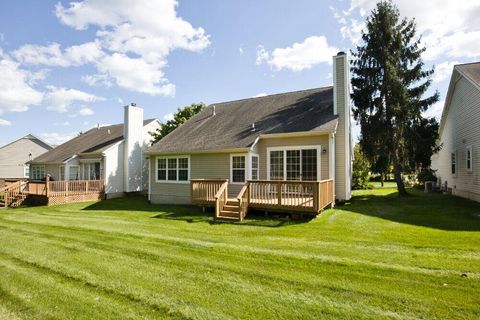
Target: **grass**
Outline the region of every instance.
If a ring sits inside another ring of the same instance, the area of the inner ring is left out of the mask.
[[[150,206],[141,197],[50,207],[37,207],[0,210],[0,319],[115,319],[350,319],[479,319],[480,312],[480,204],[465,200],[437,194],[426,194],[412,190],[413,196],[398,199],[393,188],[378,188],[367,191],[356,191],[352,202],[327,211],[311,221],[286,221],[262,219],[252,215],[242,224],[215,223],[211,217],[195,207]]]

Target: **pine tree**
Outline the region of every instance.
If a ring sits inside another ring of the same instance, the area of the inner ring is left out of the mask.
[[[393,171],[399,194],[403,195],[407,194],[401,175],[420,166],[429,166],[429,158],[438,148],[435,141],[438,134],[438,123],[434,118],[426,119],[421,114],[439,99],[439,92],[425,98],[424,96],[430,85],[434,69],[425,70],[421,56],[426,48],[421,45],[421,38],[416,36],[415,20],[401,19],[398,8],[389,1],[380,1],[366,20],[366,31],[362,31],[362,44],[358,46],[353,54],[352,67],[352,97],[354,104],[353,111],[354,117],[361,126],[360,144],[365,154],[377,170],[386,172],[389,166],[393,164]]]

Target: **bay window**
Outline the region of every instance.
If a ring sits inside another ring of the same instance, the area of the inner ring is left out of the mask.
[[[246,157],[245,155],[237,156],[233,156],[232,154],[231,159],[231,182],[234,183],[245,183],[246,181]]]
[[[45,178],[45,166],[43,165],[32,165],[31,168],[31,179],[36,180],[40,180],[44,178]]]

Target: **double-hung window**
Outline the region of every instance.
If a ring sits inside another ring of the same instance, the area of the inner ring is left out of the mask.
[[[157,182],[183,182],[189,180],[189,172],[190,168],[189,164],[190,162],[188,157],[158,157],[156,165],[157,167]]]
[[[245,183],[246,181],[246,156],[243,155],[239,156],[233,156],[232,154],[231,159],[231,182],[234,183]]]
[[[32,165],[31,168],[31,179],[36,180],[40,180],[44,178],[45,176],[45,166],[43,165]]]
[[[466,147],[466,168],[468,172],[472,172],[473,170],[473,166],[472,157],[473,159],[472,152],[472,147],[471,145]]]
[[[303,147],[299,147],[269,148],[268,152],[268,162],[269,178],[270,180],[307,181],[315,181],[319,179],[320,152],[320,146],[307,146]]]
[[[259,178],[259,156],[257,155],[252,155],[251,158],[251,179],[254,180],[258,180]]]
[[[456,151],[453,151],[451,154],[451,173],[452,175],[456,175],[457,171],[457,158]]]

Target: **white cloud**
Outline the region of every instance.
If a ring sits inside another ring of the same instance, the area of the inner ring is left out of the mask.
[[[72,103],[77,101],[86,102],[93,102],[106,100],[102,97],[100,97],[78,90],[74,89],[58,88],[53,86],[49,86],[46,88],[50,91],[46,93],[44,103],[47,105],[47,109],[50,110],[63,113],[63,112],[67,112]]]
[[[59,145],[75,137],[78,134],[74,133],[63,134],[61,133],[52,132],[48,133],[41,133],[40,136],[43,140],[49,144],[54,145]]]
[[[240,55],[243,55],[244,51],[242,47],[239,47],[239,51]]]
[[[31,86],[32,77],[32,73],[19,68],[19,64],[13,61],[0,50],[0,115],[6,112],[23,112],[28,110],[29,106],[40,104],[44,95]]]
[[[68,47],[63,51],[62,51],[59,43],[53,43],[47,46],[44,46],[28,44],[22,46],[13,52],[13,56],[22,64],[54,66],[63,67],[78,66],[95,62],[104,54],[101,48],[99,41],[92,41],[80,45],[76,45]]]
[[[94,114],[94,112],[91,108],[87,107],[83,107],[79,109],[78,114],[82,116],[89,116]]]
[[[70,126],[70,122],[68,121],[64,121],[66,122],[55,122],[54,125],[57,126]]]
[[[178,16],[176,11],[177,1],[173,0],[135,0],[127,1],[105,0],[85,0],[77,2],[71,2],[69,6],[65,7],[59,2],[56,6],[55,15],[65,24],[78,30],[82,30],[93,27],[98,29],[96,33],[97,39],[102,45],[104,51],[108,51],[108,55],[96,62],[98,74],[83,77],[83,81],[91,85],[110,85],[114,83],[123,88],[133,91],[156,95],[172,96],[175,91],[175,86],[168,81],[162,70],[167,64],[167,59],[171,51],[179,48],[195,52],[201,51],[210,45],[209,37],[201,27],[195,28],[188,22]]]
[[[102,75],[106,76],[107,81],[114,81],[118,86],[131,91],[146,93],[152,95],[174,96],[175,92],[175,85],[171,84],[165,78],[162,70],[163,64],[148,63],[144,59],[136,58],[131,58],[122,53],[114,53],[114,54],[104,57],[98,65],[98,69]]]
[[[461,2],[448,0],[430,1],[404,0],[396,0],[395,3],[398,7],[402,17],[415,18],[418,30],[427,46],[427,50],[424,56],[425,60],[434,60],[439,57],[458,58],[463,57],[474,58],[480,56],[480,46],[477,45],[480,40],[480,2],[476,0],[462,0]],[[351,40],[355,44],[360,38],[360,32],[364,25],[364,21],[366,17],[376,5],[377,0],[351,0],[349,9],[341,12],[333,7],[332,10],[335,17],[341,26],[341,32],[344,37]]]
[[[443,100],[438,102],[433,105],[425,112],[423,114],[424,117],[430,117],[428,118],[434,117],[439,121],[440,121],[443,110],[443,108],[445,104],[445,100]]]
[[[163,119],[167,121],[175,119],[174,118],[174,117],[173,113],[169,113],[165,115],[164,114]]]
[[[332,58],[339,50],[333,46],[329,46],[325,36],[313,36],[306,38],[302,43],[294,43],[292,46],[284,48],[276,48],[270,53],[262,46],[257,47],[257,56],[256,65],[265,62],[275,70],[288,69],[292,71],[301,71],[305,69],[309,69],[315,65],[322,63],[332,63]]]
[[[3,119],[0,118],[0,126],[10,126],[12,123],[10,121]]]
[[[432,80],[436,83],[440,82],[450,77],[452,73],[454,65],[460,64],[461,63],[457,61],[453,61],[451,62],[447,61],[436,65],[434,74]]]
[[[268,96],[266,95],[268,94],[263,92],[258,94],[252,97],[256,98],[259,97]]]

